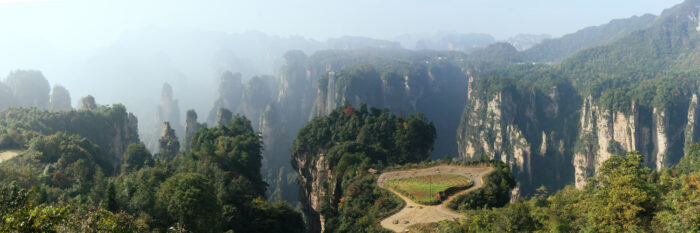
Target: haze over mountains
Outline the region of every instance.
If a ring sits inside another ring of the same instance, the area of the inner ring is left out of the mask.
[[[448,52],[462,52],[459,59],[484,64],[508,62],[556,63],[581,50],[610,43],[634,31],[647,27],[657,16],[646,15],[614,20],[607,24],[585,28],[558,38],[545,35],[519,34],[500,42],[488,34],[445,32],[433,34],[407,34],[396,37],[393,41],[353,36],[347,36],[320,41],[301,37],[281,37],[253,31],[233,34],[201,30],[177,30],[152,27],[128,31],[112,44],[95,49],[75,52],[53,51],[39,41],[27,53],[16,48],[7,54],[24,54],[19,57],[0,56],[1,68],[9,70],[29,64],[41,70],[49,81],[57,75],[71,92],[73,105],[77,107],[80,97],[93,95],[100,104],[122,103],[139,118],[139,134],[149,148],[155,151],[163,121],[169,121],[178,137],[183,137],[187,110],[194,109],[200,120],[214,126],[219,108],[226,108],[235,113],[245,114],[252,120],[254,128],[265,132],[263,124],[272,122],[260,120],[269,104],[277,102],[278,121],[284,121],[289,130],[286,136],[270,136],[269,140],[283,144],[267,146],[268,153],[277,153],[266,161],[286,160],[286,152],[296,131],[311,117],[329,111],[326,107],[312,102],[324,103],[331,100],[315,95],[318,89],[316,79],[327,70],[339,70],[372,57],[389,61],[405,56],[413,62],[420,62],[422,58],[410,58],[424,51],[445,51],[432,54],[428,53],[419,56],[456,58]],[[438,135],[433,157],[438,158],[445,155],[456,156],[458,151],[453,129],[457,127],[463,104],[456,102],[444,108],[434,108],[447,99],[459,100],[467,97],[466,76],[447,75],[455,80],[435,86],[436,91],[452,97],[439,97],[423,92],[404,93],[405,97],[362,97],[361,93],[353,103],[368,102],[378,107],[387,107],[397,114],[424,112],[429,118],[437,121]],[[280,111],[281,105],[291,95],[300,98],[286,104],[306,106],[291,119],[288,110]],[[290,78],[299,79],[307,75],[297,88],[287,87]],[[289,57],[289,50],[297,50],[310,58]],[[426,98],[434,98],[434,103],[420,107]],[[455,91],[447,93],[445,87],[456,87]],[[430,72],[424,74],[410,73],[406,75],[435,75]],[[335,56],[346,57],[329,63]],[[228,72],[232,79],[223,84]],[[251,77],[257,82],[247,84]],[[295,69],[290,62],[300,64]],[[289,167],[284,163],[273,166]],[[368,52],[377,49],[383,53]],[[297,92],[306,92],[302,98]],[[295,200],[291,195],[287,200]],[[309,70],[308,66],[317,68]]]
[[[226,71],[241,73],[244,82],[256,75],[280,75],[279,67],[283,64],[282,55],[288,50],[300,50],[309,55],[321,50],[332,49],[348,50],[370,48],[459,51],[469,53],[497,42],[495,38],[486,34],[440,33],[432,36],[406,35],[398,37],[393,41],[350,36],[319,41],[302,37],[280,37],[253,31],[233,34],[199,30],[178,30],[155,28],[145,28],[126,32],[116,42],[95,49],[67,51],[53,48],[39,40],[24,40],[29,45],[20,47],[8,47],[0,58],[0,71],[8,72],[17,69],[39,69],[51,83],[63,85],[71,91],[74,101],[82,96],[93,95],[101,103],[123,103],[139,117],[142,131],[154,125],[155,108],[150,103],[159,102],[159,88],[166,82],[172,86],[175,98],[180,100],[181,109],[194,109],[201,113],[207,113],[216,95],[211,89],[217,87],[220,75]],[[550,37],[546,35],[528,35],[522,34],[505,40],[521,50],[531,47]],[[563,55],[556,55],[558,59],[577,50],[571,48],[586,48],[586,45],[567,45]],[[184,120],[184,112],[180,112],[180,118]],[[552,47],[546,44],[539,47]],[[78,102],[71,104],[77,107]]]
[[[53,50],[39,39],[26,51],[6,45],[9,55],[0,54],[0,69],[14,70],[0,80],[0,151],[6,161],[0,161],[0,194],[0,201],[18,203],[31,199],[44,208],[69,208],[62,203],[76,203],[64,218],[83,223],[80,216],[101,213],[100,217],[139,224],[117,224],[141,230],[187,229],[196,231],[279,232],[288,224],[293,232],[384,232],[379,220],[388,220],[405,202],[376,183],[379,173],[445,165],[493,169],[473,190],[445,199],[444,208],[463,219],[416,226],[398,219],[390,221],[397,227],[437,232],[570,231],[601,232],[641,231],[696,232],[698,228],[700,137],[700,0],[686,0],[661,12],[616,19],[559,36],[536,34],[493,35],[436,29],[435,33],[405,33],[395,37],[339,36],[321,40],[298,36],[276,36],[260,32],[228,33],[211,30],[169,29],[154,26],[125,32],[117,40],[96,48]],[[427,196],[408,189],[393,193],[426,196],[437,204],[458,189],[438,193],[434,200],[431,177]],[[20,216],[35,205],[28,201],[10,213]],[[23,227],[12,217],[1,226]],[[440,9],[447,16],[455,9]],[[35,194],[18,191],[35,188]],[[28,64],[33,69],[15,69]]]

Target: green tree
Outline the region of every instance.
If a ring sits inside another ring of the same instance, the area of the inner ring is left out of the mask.
[[[175,222],[183,224],[186,229],[195,232],[219,232],[218,228],[220,213],[220,208],[211,181],[201,174],[193,173],[181,173],[167,179],[159,188],[157,194],[158,205],[165,210],[170,218]]]
[[[143,143],[139,142],[140,143],[134,143],[129,145],[126,150],[124,154],[124,164],[122,170],[127,172],[139,169],[145,165],[149,166],[153,165],[153,160],[151,154]]]
[[[584,200],[575,206],[585,211],[586,225],[584,229],[599,232],[635,232],[648,230],[649,224],[653,216],[654,206],[658,195],[648,181],[649,168],[643,167],[643,157],[636,152],[629,152],[625,157],[613,156],[601,164],[598,176],[587,185],[586,190],[592,194],[586,196]]]

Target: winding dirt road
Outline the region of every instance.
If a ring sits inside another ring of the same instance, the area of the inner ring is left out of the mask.
[[[383,173],[378,177],[377,182],[378,186],[389,190],[406,202],[406,204],[402,210],[384,219],[380,222],[381,226],[395,232],[402,232],[410,225],[422,223],[429,223],[449,219],[458,219],[463,216],[445,206],[457,196],[480,188],[483,184],[482,176],[494,170],[489,167],[467,167],[444,165],[427,168],[397,171]],[[468,189],[462,191],[451,196],[439,205],[428,206],[416,203],[409,198],[389,188],[384,185],[385,181],[389,180],[419,176],[431,175],[434,174],[452,174],[465,175],[469,177],[474,181],[474,185]]]

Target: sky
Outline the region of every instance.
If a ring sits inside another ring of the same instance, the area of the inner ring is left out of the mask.
[[[116,1],[94,0],[0,0],[0,37],[11,37],[0,41],[7,43],[20,43],[24,41],[39,41],[55,48],[74,49],[86,49],[99,47],[117,40],[121,34],[130,30],[152,27],[175,29],[194,29],[233,33],[253,30],[280,36],[296,35],[319,40],[346,35],[364,36],[382,39],[391,39],[403,34],[432,33],[447,31],[467,33],[488,33],[502,40],[519,33],[540,34],[545,33],[557,37],[585,27],[603,24],[613,19],[650,13],[658,15],[662,10],[681,2],[680,0],[463,0],[257,0],[244,1],[236,0],[120,0]]]

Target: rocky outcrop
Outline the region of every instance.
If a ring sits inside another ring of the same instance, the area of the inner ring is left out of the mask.
[[[72,109],[71,102],[71,97],[69,91],[64,87],[60,85],[55,85],[52,90],[50,98],[50,105],[49,109],[54,111],[61,110],[68,110]]]
[[[324,116],[337,107],[346,104],[357,106],[361,103],[366,103],[369,107],[386,108],[395,114],[404,116],[421,112],[431,121],[435,124],[438,134],[433,153],[433,158],[441,158],[445,156],[457,156],[457,145],[454,140],[460,120],[460,114],[467,99],[468,91],[468,73],[455,65],[443,62],[438,58],[426,58],[415,63],[403,64],[397,61],[402,67],[384,66],[373,64],[363,64],[355,65],[353,59],[348,59],[347,63],[353,65],[342,65],[327,66],[319,75],[315,69],[310,73],[320,76],[314,109],[314,116]]]
[[[532,145],[526,138],[523,132],[515,122],[515,118],[514,111],[518,110],[513,99],[512,93],[508,92],[501,92],[493,94],[491,98],[470,98],[467,109],[473,109],[473,111],[465,111],[466,116],[458,132],[458,144],[461,156],[468,159],[478,159],[482,156],[486,156],[490,159],[499,159],[510,166],[516,173],[520,173],[527,181],[531,180]],[[540,151],[543,151],[542,146],[546,146],[545,142],[540,145]],[[473,131],[478,128],[484,129],[482,130]]]
[[[175,157],[179,152],[180,147],[178,139],[174,131],[170,126],[169,122],[164,122],[162,125],[162,130],[161,137],[159,141],[159,151],[157,157],[162,158],[171,159]]]
[[[90,95],[83,97],[80,101],[81,105],[80,109],[91,110],[95,109],[98,107],[96,102],[93,96],[91,95]]]
[[[669,119],[664,111],[659,111],[656,107],[653,110],[653,126],[655,137],[655,149],[653,154],[652,152],[652,156],[656,156],[654,157],[656,170],[666,167],[667,163],[668,163],[667,158],[668,141],[667,134],[667,127],[669,124]]]
[[[185,131],[183,139],[182,148],[183,151],[189,151],[192,136],[200,129],[202,128],[206,128],[206,125],[197,122],[197,117],[198,119],[197,113],[193,110],[192,109],[187,111],[186,118]]]
[[[159,105],[157,106],[156,113],[152,120],[151,128],[148,133],[144,135],[144,141],[150,150],[155,150],[159,148],[159,140],[161,136],[163,122],[169,122],[170,128],[171,126],[178,137],[182,137],[184,133],[184,128],[181,123],[180,118],[180,112],[178,100],[174,99],[173,94],[173,90],[170,84],[164,83],[161,89],[161,100]]]
[[[132,112],[127,114],[124,110],[124,114],[119,114],[120,118],[112,124],[111,131],[113,132],[111,140],[109,140],[110,144],[107,150],[112,157],[113,162],[115,171],[116,171],[119,165],[123,164],[124,160],[123,155],[129,145],[133,143],[139,142],[138,129],[138,121],[136,117]]]
[[[256,130],[260,130],[260,118],[268,104],[272,103],[275,99],[274,93],[271,88],[274,77],[270,76],[254,76],[246,84],[243,93],[242,102],[240,106],[242,114],[251,121],[252,126]]]
[[[642,106],[634,102],[624,111],[601,106],[591,95],[579,100],[581,104],[568,111],[561,107],[572,103],[562,103],[562,92],[555,88],[553,92],[537,91],[516,91],[506,88],[501,91],[487,95],[477,92],[471,93],[463,115],[457,138],[461,156],[468,159],[476,159],[483,155],[504,161],[512,167],[521,183],[521,192],[531,193],[541,185],[557,186],[572,182],[579,188],[584,186],[587,178],[595,175],[601,164],[615,154],[623,155],[628,151],[638,151],[645,156],[646,166],[659,170],[676,163],[683,155],[683,150],[697,140],[697,94],[690,95],[683,101],[662,108],[658,107]],[[544,168],[560,166],[562,169],[553,173]],[[533,180],[532,176],[541,178]]]
[[[243,93],[242,75],[239,73],[234,73],[227,71],[223,73],[220,81],[218,93],[219,93],[218,99],[215,102],[213,107],[210,111],[206,122],[210,125],[215,125],[218,113],[221,108],[227,109],[234,113],[239,113],[239,106],[241,105]]]
[[[217,113],[216,121],[214,122],[216,122],[215,126],[218,127],[226,126],[233,118],[233,113],[228,109],[224,108],[220,108]]]
[[[336,186],[328,184],[332,177],[332,172],[328,166],[324,152],[317,154],[307,154],[294,158],[293,165],[298,174],[300,174],[299,179],[301,202],[304,214],[307,218],[307,228],[308,232],[324,232],[324,225],[325,219],[321,213],[321,206],[324,202],[322,198],[326,198],[329,193],[333,193]]]
[[[700,105],[698,105],[698,98],[697,94],[693,94],[688,108],[688,113],[687,118],[688,120],[684,132],[685,132],[684,139],[685,137],[684,148],[684,152],[686,152],[692,144],[693,142],[698,141],[698,136],[699,132],[696,129],[696,122],[698,122],[700,115]]]
[[[285,54],[277,85],[271,85],[279,88],[276,95],[278,97],[266,106],[260,117],[260,129],[265,147],[263,154],[263,163],[262,172],[265,176],[265,181],[270,185],[268,195],[270,200],[282,200],[292,203],[300,200],[300,187],[297,183],[297,174],[289,162],[291,158],[289,149],[298,132],[308,121],[313,114],[312,109],[316,100],[317,88],[317,79],[322,73],[321,69],[306,66],[309,57],[301,51],[290,51]]]
[[[176,135],[182,135],[184,132],[184,130],[180,120],[180,112],[179,105],[177,100],[173,98],[173,90],[169,83],[164,83],[161,92],[161,102],[157,109],[157,112],[155,118],[155,123],[154,125],[158,126],[167,121],[175,131]],[[155,131],[158,132],[161,130],[160,127],[156,127]],[[154,133],[154,135],[158,135],[158,133]]]

